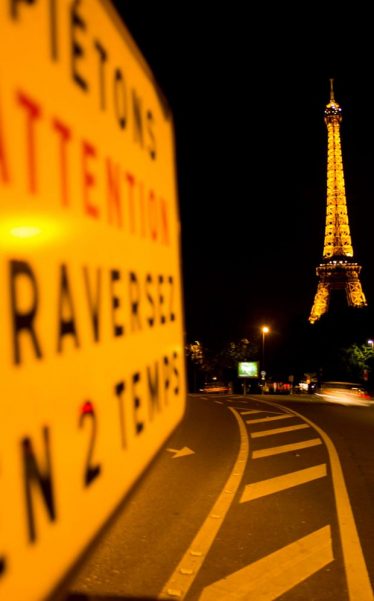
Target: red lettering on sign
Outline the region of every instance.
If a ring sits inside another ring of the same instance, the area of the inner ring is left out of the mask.
[[[67,167],[67,144],[71,138],[71,132],[70,128],[59,120],[55,118],[52,123],[54,130],[58,133],[59,137],[60,145],[60,157],[61,191],[61,201],[63,206],[69,206],[68,174]]]
[[[0,113],[0,184],[6,184],[18,177],[17,186],[24,186],[27,192],[34,196],[34,209],[38,200],[44,202],[48,199],[52,212],[61,207],[80,212],[83,218],[106,219],[106,226],[122,230],[125,234],[143,239],[155,244],[170,245],[173,233],[170,229],[170,203],[159,190],[155,189],[156,183],[153,172],[147,173],[145,181],[121,162],[117,155],[108,154],[101,156],[96,143],[80,137],[79,133],[68,121],[55,114],[48,113],[47,109],[24,90],[15,89],[12,93],[12,98],[17,107],[22,111],[20,119],[24,126],[21,138],[24,147],[12,153],[7,143],[12,131],[8,131],[8,122],[10,129],[14,120]],[[74,167],[77,153],[80,160],[78,168]],[[19,146],[17,128],[14,137]],[[4,130],[5,122],[7,126],[7,137]],[[51,184],[55,187],[51,194]],[[16,162],[22,162],[21,168]]]
[[[139,199],[140,197],[139,205],[140,209],[141,227],[141,233],[142,237],[146,237],[146,227],[145,212],[145,208],[144,189],[143,182],[139,182]]]
[[[3,140],[2,125],[1,112],[0,114],[0,175],[3,182],[6,183],[9,181],[9,175],[8,166],[6,158],[4,144]]]
[[[122,210],[121,201],[120,178],[120,170],[118,164],[113,164],[110,158],[107,158],[106,162],[107,178],[107,190],[108,212],[108,220],[110,224],[114,221],[118,227],[122,227]],[[113,216],[114,210],[116,216],[114,220]]]
[[[160,208],[160,213],[162,232],[162,242],[165,244],[169,244],[169,238],[168,215],[168,210],[167,203],[164,199],[160,198],[159,202]]]
[[[93,174],[89,169],[88,164],[90,158],[96,158],[96,150],[94,146],[87,142],[83,140],[82,143],[82,159],[83,181],[83,192],[84,206],[85,212],[89,215],[94,218],[99,218],[99,208],[91,203],[90,194],[91,190],[96,184],[95,176]]]
[[[21,107],[25,109],[27,122],[26,124],[27,148],[28,176],[28,186],[30,193],[35,194],[37,191],[37,186],[36,167],[35,128],[36,120],[41,117],[41,109],[39,105],[28,96],[19,90],[17,96],[17,100]]]
[[[128,203],[129,209],[130,225],[130,229],[131,233],[135,233],[135,215],[134,194],[134,190],[135,178],[131,173],[127,172],[125,174],[125,178],[127,182],[128,186]]]
[[[157,240],[158,233],[157,212],[156,200],[154,191],[150,189],[148,197],[148,204],[149,224],[150,232],[152,240]]]

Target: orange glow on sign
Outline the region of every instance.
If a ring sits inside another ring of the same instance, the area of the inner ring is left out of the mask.
[[[39,227],[33,226],[19,226],[11,229],[10,232],[11,235],[17,238],[31,238],[37,236],[41,234],[41,231]]]
[[[0,247],[10,250],[14,248],[36,246],[50,246],[58,243],[63,236],[65,229],[56,219],[42,215],[17,214],[1,220],[0,225]]]

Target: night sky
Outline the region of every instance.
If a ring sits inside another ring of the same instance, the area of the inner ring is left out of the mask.
[[[284,340],[293,323],[306,324],[317,285],[315,268],[322,257],[326,194],[327,130],[323,120],[323,111],[329,99],[329,77],[335,77],[335,98],[344,111],[341,133],[348,211],[355,258],[363,267],[361,279],[368,302],[374,304],[373,206],[374,140],[373,109],[374,39],[371,29],[372,19],[361,10],[334,13],[335,4],[328,9],[305,4],[300,13],[267,5],[248,14],[250,5],[243,3],[207,3],[124,1],[115,4],[155,75],[171,107],[175,122],[180,209],[181,213],[186,335],[188,341],[199,339],[211,344],[242,337],[255,338],[262,323],[270,324],[275,338]]]

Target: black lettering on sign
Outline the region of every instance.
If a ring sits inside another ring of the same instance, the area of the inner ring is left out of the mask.
[[[114,104],[117,120],[119,125],[121,129],[125,129],[127,121],[127,93],[125,80],[123,79],[123,75],[120,69],[117,68],[115,71],[114,82]],[[120,103],[120,96],[122,99],[122,103]]]
[[[71,50],[71,68],[73,80],[86,92],[88,89],[88,85],[86,81],[78,70],[77,65],[78,59],[81,59],[84,55],[84,50],[77,37],[77,30],[86,31],[86,23],[78,12],[79,6],[82,0],[74,0],[71,5],[70,22]]]
[[[148,326],[153,327],[155,323],[156,310],[154,301],[149,287],[153,284],[153,280],[151,274],[147,274],[146,279],[145,289],[146,293],[146,297],[150,305],[152,310],[150,315],[147,318]]]
[[[12,260],[9,265],[10,275],[10,299],[12,319],[13,341],[13,359],[16,364],[21,364],[21,357],[20,334],[23,332],[27,332],[31,340],[36,357],[42,359],[42,351],[36,333],[34,321],[38,310],[38,290],[36,278],[29,264],[23,261]],[[26,280],[31,290],[31,299],[29,308],[20,308],[22,304],[20,286],[22,279]],[[17,280],[19,285],[17,287]]]
[[[127,448],[125,429],[124,405],[123,394],[125,390],[125,381],[120,381],[115,385],[114,390],[115,388],[115,393],[118,399],[119,414],[120,426],[121,440],[121,444],[122,448]]]
[[[152,372],[152,368],[149,366],[147,366],[147,378],[149,405],[149,415],[151,421],[154,417],[154,414],[161,411],[160,397],[159,374],[159,365],[157,361],[154,364],[153,375]]]
[[[0,557],[0,579],[3,576],[6,570],[6,561],[4,557]]]
[[[11,16],[14,20],[19,18],[18,5],[23,4],[27,4],[31,5],[35,3],[35,0],[10,0],[10,8]]]
[[[100,338],[99,319],[101,295],[101,269],[97,267],[96,274],[96,282],[95,289],[93,292],[90,284],[88,272],[88,268],[83,266],[83,272],[88,303],[89,305],[89,311],[92,324],[93,331],[94,337],[94,341],[98,342]]]
[[[99,74],[100,96],[100,107],[102,111],[106,109],[105,84],[105,79],[104,66],[106,62],[108,57],[107,52],[100,42],[100,41],[94,39],[94,48],[97,50],[99,59]]]
[[[161,274],[158,277],[158,299],[159,311],[160,323],[163,324],[166,322],[166,318],[163,311],[164,302],[163,287],[164,282],[164,278]]]
[[[170,289],[169,304],[169,315],[170,321],[175,321],[175,314],[173,310],[174,302],[174,283],[173,276],[169,276],[168,281]]]
[[[137,95],[136,90],[133,89],[132,92],[133,119],[134,127],[134,141],[139,143],[140,146],[143,147],[143,131],[142,110],[141,99]]]
[[[79,340],[76,328],[73,299],[71,294],[66,265],[62,263],[61,267],[60,278],[60,285],[58,305],[58,329],[57,352],[62,352],[62,341],[65,336],[69,335],[74,337],[75,346],[79,348]]]
[[[131,331],[141,330],[141,325],[139,312],[140,294],[140,288],[138,280],[136,275],[134,272],[130,272],[129,277],[129,296],[131,311]]]
[[[168,405],[169,401],[168,395],[168,391],[170,386],[170,363],[168,357],[164,356],[163,359],[164,382],[165,405]]]
[[[141,377],[139,372],[133,373],[132,382],[132,395],[133,399],[134,419],[135,431],[137,435],[143,431],[144,427],[144,423],[138,419],[138,414],[141,404],[141,400],[137,393],[135,389],[137,385],[140,381]]]
[[[112,303],[112,315],[113,333],[115,337],[123,335],[124,331],[124,326],[116,323],[116,311],[120,306],[120,298],[114,294],[114,282],[119,281],[120,279],[120,272],[117,270],[110,270],[110,283]]]
[[[147,123],[147,129],[150,140],[150,144],[148,147],[148,151],[150,156],[152,160],[156,160],[156,140],[155,135],[153,129],[154,122],[153,115],[151,111],[147,111],[146,117]]]
[[[87,456],[86,464],[84,474],[84,483],[85,487],[91,485],[94,480],[100,475],[101,471],[101,464],[92,465],[91,462],[96,438],[97,430],[97,425],[96,416],[91,402],[87,401],[82,407],[79,421],[79,425],[80,429],[83,425],[83,422],[88,419],[92,423],[91,432],[91,436]]]
[[[175,377],[176,383],[174,389],[174,394],[178,396],[180,388],[180,375],[176,362],[178,358],[177,352],[173,352],[173,372]]]
[[[50,22],[51,44],[51,57],[55,62],[58,58],[57,39],[57,19],[56,0],[49,0],[50,10]]]
[[[6,560],[4,556],[5,555],[0,555],[0,578],[4,575],[6,568]]]
[[[24,480],[24,485],[28,525],[28,533],[30,542],[35,542],[37,537],[33,505],[33,500],[32,491],[36,489],[41,493],[50,521],[56,521],[56,514],[51,469],[51,455],[50,450],[49,429],[43,426],[44,457],[45,469],[42,471],[38,464],[35,456],[31,439],[28,437],[23,438],[21,443]]]

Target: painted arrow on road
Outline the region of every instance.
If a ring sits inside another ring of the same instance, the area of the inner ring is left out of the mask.
[[[196,453],[194,451],[187,447],[183,447],[183,448],[179,450],[170,448],[166,449],[168,452],[175,453],[173,457],[171,458],[178,458]]]

